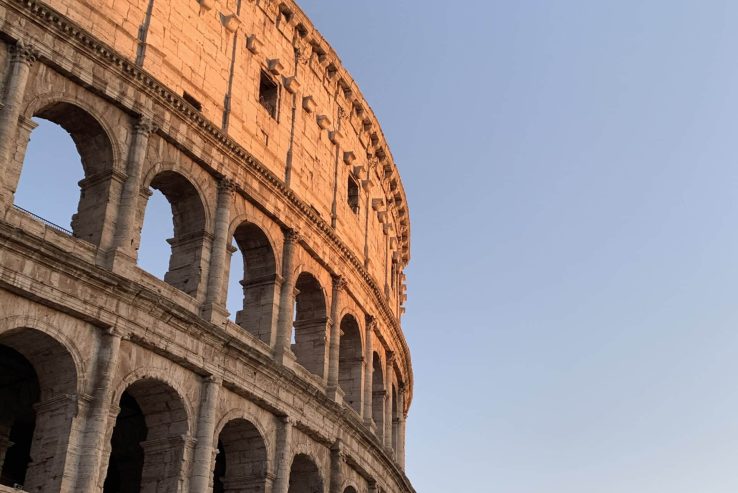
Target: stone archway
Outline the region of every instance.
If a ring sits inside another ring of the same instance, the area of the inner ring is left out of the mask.
[[[289,486],[288,493],[323,493],[324,490],[323,481],[319,470],[312,458],[305,454],[299,454],[294,457],[290,471]]]
[[[65,346],[52,337],[35,329],[21,328],[3,333],[0,337],[0,400],[3,404],[0,408],[0,484],[11,486],[21,483],[26,491],[59,491],[63,480],[66,464],[75,462],[68,455],[70,436],[77,407],[77,367],[73,358]]]
[[[188,415],[182,399],[174,389],[164,382],[151,378],[145,378],[130,385],[122,394],[119,403],[120,408],[112,434],[110,458],[103,489],[103,493],[137,493],[141,491],[160,493],[178,492],[183,478],[183,468],[185,447],[188,434]]]
[[[234,419],[227,423],[218,436],[218,452],[216,458],[213,482],[213,493],[265,493],[267,489],[267,452],[264,440],[257,428],[250,422],[244,419]]]

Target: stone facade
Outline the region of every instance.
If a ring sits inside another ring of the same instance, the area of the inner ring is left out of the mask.
[[[0,0],[0,65],[3,69],[0,129],[0,491],[57,492],[78,492],[401,493],[414,491],[404,473],[404,435],[413,382],[410,354],[399,323],[405,296],[403,270],[409,260],[409,217],[403,187],[376,118],[330,47],[292,0]],[[78,209],[68,233],[16,207],[13,200],[34,124],[35,117],[62,125],[76,143],[84,172]],[[162,281],[136,266],[141,229],[151,189],[160,191],[171,204],[174,230],[168,271]],[[230,320],[225,305],[229,275],[230,256],[239,251],[244,257],[243,308]]]

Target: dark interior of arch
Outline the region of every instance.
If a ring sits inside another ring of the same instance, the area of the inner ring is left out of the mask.
[[[263,231],[255,225],[250,223],[243,223],[235,230],[234,239],[243,257],[244,273],[234,273],[230,275],[242,275],[241,284],[243,288],[243,307],[236,315],[236,323],[269,344],[271,322],[274,312],[276,273],[276,264],[273,250],[271,244]]]
[[[313,462],[311,458],[303,454],[297,454],[294,459],[290,471],[289,486],[288,493],[323,493],[323,483],[317,465]]]
[[[372,377],[373,383],[372,410],[372,418],[377,427],[377,436],[382,437],[384,433],[384,410],[385,392],[382,363],[380,357],[376,351],[373,355],[373,373]]]
[[[265,443],[261,435],[252,423],[243,419],[237,419],[228,423],[221,432],[218,439],[218,452],[214,473],[214,493],[239,493],[245,491],[252,493],[263,493],[266,488],[267,462],[267,455]]]
[[[10,347],[0,344],[0,436],[1,444],[0,457],[4,451],[4,459],[0,464],[0,484],[8,486],[25,483],[35,425],[35,415],[34,406],[40,399],[40,387],[37,375],[32,365],[22,354]],[[8,447],[4,444],[7,439],[13,444]]]
[[[343,493],[357,493],[356,489],[354,487],[350,486],[349,486],[344,489]]]
[[[360,330],[356,319],[351,315],[345,315],[341,321],[340,328],[341,332],[339,352],[339,384],[344,393],[344,401],[348,403],[355,411],[360,412],[361,398],[361,370],[363,358]]]
[[[326,311],[326,303],[322,288],[316,278],[311,274],[303,272],[298,277],[296,284],[297,291],[294,327],[294,342],[292,349],[298,362],[309,371],[319,376],[323,376],[325,369],[325,357]]]
[[[103,493],[132,493],[140,491],[175,491],[179,480],[179,470],[171,464],[180,464],[184,450],[184,443],[181,438],[188,433],[187,415],[183,402],[175,390],[163,382],[153,379],[144,379],[134,383],[121,395],[120,408],[111,440],[111,454]],[[163,448],[160,444],[166,444]]]
[[[171,247],[171,252],[168,271],[165,275],[164,280],[173,286],[193,296],[197,293],[199,282],[200,267],[205,231],[205,210],[199,194],[194,186],[181,174],[171,171],[165,171],[155,176],[150,184],[151,188],[161,191],[171,206],[172,221],[174,234],[173,238],[167,240]]]
[[[76,147],[85,178],[80,182],[79,201],[71,223],[73,235],[96,245],[100,243],[106,219],[107,202],[110,185],[110,174],[113,164],[113,148],[108,135],[96,119],[84,110],[72,104],[64,102],[58,102],[46,106],[35,113],[34,117],[50,121],[62,127],[71,137]],[[73,195],[68,191],[60,190],[58,194]],[[55,163],[48,163],[49,167]]]
[[[148,432],[143,413],[137,402],[128,392],[124,392],[119,403],[120,411],[117,417],[111,440],[111,453],[106,477],[103,489],[104,493],[136,493],[140,491],[142,473],[144,462],[144,452],[140,444],[146,440]]]

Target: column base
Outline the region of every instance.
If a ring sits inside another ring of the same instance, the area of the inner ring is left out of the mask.
[[[130,254],[119,248],[114,248],[105,254],[104,262],[111,271],[115,273],[126,277],[130,277],[132,268],[133,270],[136,266],[136,259]]]
[[[329,386],[326,391],[328,398],[336,402],[340,406],[342,406],[344,402],[345,392],[338,386]]]
[[[216,325],[222,325],[226,323],[230,314],[227,309],[223,306],[217,304],[211,303],[207,303],[202,306],[200,312],[201,316],[206,320]]]

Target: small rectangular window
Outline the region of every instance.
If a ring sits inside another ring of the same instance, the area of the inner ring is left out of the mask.
[[[259,102],[267,111],[272,118],[277,119],[278,99],[279,89],[278,84],[271,79],[263,70],[261,73],[259,91]]]
[[[348,179],[347,192],[348,204],[351,209],[355,213],[359,213],[359,186],[355,179],[350,175]]]
[[[183,95],[183,99],[188,103],[193,106],[196,110],[201,112],[202,110],[202,106],[201,102],[200,102],[190,94],[184,90]]]

